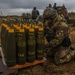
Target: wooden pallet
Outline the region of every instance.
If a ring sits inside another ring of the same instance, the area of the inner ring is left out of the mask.
[[[32,63],[28,63],[28,62],[22,65],[17,65],[9,68],[18,69],[29,67],[35,65],[42,63],[45,63],[46,60],[37,60]]]

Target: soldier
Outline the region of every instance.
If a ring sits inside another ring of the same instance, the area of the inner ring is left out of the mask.
[[[38,10],[37,10],[35,6],[32,11],[32,19],[34,20],[40,15]]]
[[[53,5],[49,4],[49,8],[52,8],[52,6]]]
[[[68,13],[67,9],[63,3],[62,10],[62,12],[65,18],[65,19],[69,19]]]
[[[63,21],[66,22],[67,22],[64,15],[63,16],[62,7],[58,7],[57,10],[58,15],[59,13],[58,17],[60,17],[58,19]]]
[[[53,8],[56,9],[57,9],[57,5],[58,4],[54,3]]]
[[[58,19],[58,15],[56,11],[52,9],[48,9],[50,8],[46,9],[45,9],[43,14],[44,22],[44,30],[45,44],[45,50],[47,58],[47,59],[52,57],[54,60],[55,64],[59,64],[57,65],[67,62],[71,61],[70,60],[75,58],[75,50],[74,50],[70,48],[71,44],[71,42],[69,36],[69,30],[68,26],[65,22]]]

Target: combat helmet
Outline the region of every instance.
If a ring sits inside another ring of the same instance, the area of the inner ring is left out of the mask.
[[[45,10],[43,14],[43,18],[46,19],[54,18],[53,19],[56,17],[57,13],[57,11],[53,9],[48,8],[46,9]]]
[[[56,22],[58,18],[57,17],[57,11],[53,9],[48,8],[46,9],[45,10],[43,14],[44,21],[45,20],[51,20],[51,21],[50,25],[52,25]]]
[[[62,7],[58,6],[57,9],[58,14],[62,14],[63,12],[62,11]]]

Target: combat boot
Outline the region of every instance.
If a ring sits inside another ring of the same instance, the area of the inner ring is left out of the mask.
[[[55,64],[57,64],[57,65],[65,63],[70,61],[75,58],[75,50],[70,50],[68,54],[67,52],[67,55],[62,58],[59,58],[59,57],[56,59],[54,59]]]

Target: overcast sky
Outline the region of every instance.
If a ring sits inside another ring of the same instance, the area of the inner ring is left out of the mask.
[[[75,0],[0,0],[0,15],[2,10],[3,15],[17,15],[15,14],[20,15],[24,12],[29,12],[30,14],[34,6],[37,7],[37,8],[40,12],[42,15],[44,8],[45,10],[46,6],[48,6],[48,4],[52,4],[52,7],[54,3],[57,3],[58,7],[60,4],[60,6],[64,4],[65,4],[66,8],[67,6],[68,11],[70,11],[75,12]]]

